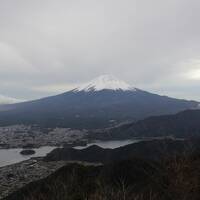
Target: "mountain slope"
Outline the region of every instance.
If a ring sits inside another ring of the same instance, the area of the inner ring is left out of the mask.
[[[148,137],[166,136],[185,137],[199,137],[200,135],[200,110],[187,110],[174,115],[167,115],[151,117],[139,121],[134,123],[129,123],[115,128],[99,131],[101,132],[95,132],[91,134],[91,137],[97,139],[109,140],[110,139],[125,139],[135,137],[143,137],[141,136]]]
[[[102,128],[126,121],[133,121],[145,118],[149,116],[155,115],[172,114],[184,110],[198,107],[199,103],[194,101],[180,100],[163,96],[161,96],[137,89],[113,77],[108,76],[104,76],[92,81],[92,82],[68,92],[56,96],[48,97],[43,99],[0,107],[0,125],[6,125],[20,123],[35,123],[44,126],[51,126],[55,127],[58,126],[76,128],[87,128],[91,129],[96,128]]]

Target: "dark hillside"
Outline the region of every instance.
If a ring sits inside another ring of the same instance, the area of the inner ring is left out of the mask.
[[[86,166],[75,164],[71,164],[62,168],[55,173],[44,179],[30,184],[6,198],[3,200],[86,200],[123,200],[121,199],[130,200],[178,200],[182,199],[187,200],[200,200],[200,156],[188,156],[184,155],[177,157],[169,159],[171,160],[162,159],[158,162],[153,162],[140,159],[133,159],[125,161],[117,162],[108,165],[96,167],[94,166]]]
[[[172,136],[180,138],[187,138],[200,137],[200,110],[187,110],[174,115],[167,115],[150,117],[139,121],[134,123],[130,123],[111,129],[107,129],[103,131],[99,131],[93,132],[89,135],[93,139],[111,140],[114,139],[124,139],[136,137],[149,137],[168,136]]]
[[[78,150],[71,148],[60,148],[56,149],[51,152],[45,157],[45,161],[56,161],[60,160],[75,161],[82,161],[102,163],[108,163],[114,161],[124,160],[132,158],[139,158],[157,161],[163,157],[167,157],[165,158],[171,157],[175,155],[179,155],[185,152],[185,151],[190,152],[200,152],[200,140],[196,140],[190,141],[189,140],[183,141],[178,141],[167,139],[165,140],[159,140],[145,141],[137,143],[114,149],[104,149],[97,146],[92,146],[82,150]]]

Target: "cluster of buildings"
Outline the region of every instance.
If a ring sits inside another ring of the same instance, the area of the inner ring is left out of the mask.
[[[0,148],[37,148],[43,146],[60,146],[67,145],[80,144],[78,143],[82,144],[87,141],[84,139],[87,134],[87,130],[74,130],[67,128],[42,128],[36,125],[12,125],[14,126],[0,127]]]

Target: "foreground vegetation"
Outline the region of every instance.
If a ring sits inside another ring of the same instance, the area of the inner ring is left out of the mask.
[[[168,158],[164,157],[159,161],[153,161],[146,159],[130,158],[132,159],[112,163],[100,166],[85,166],[78,164],[71,164],[62,168],[50,176],[44,179],[30,184],[5,199],[6,200],[85,200],[192,200],[200,200],[200,157],[198,153],[187,152],[179,156],[173,156]]]

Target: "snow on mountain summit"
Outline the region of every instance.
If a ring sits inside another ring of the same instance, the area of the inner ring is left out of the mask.
[[[115,76],[111,75],[104,75],[97,77],[98,78],[92,80],[92,81],[81,86],[75,89],[75,91],[87,91],[85,92],[94,91],[100,91],[105,89],[112,90],[119,90],[128,91],[126,90],[136,91],[136,88],[130,86],[130,85],[123,81],[116,78]]]

